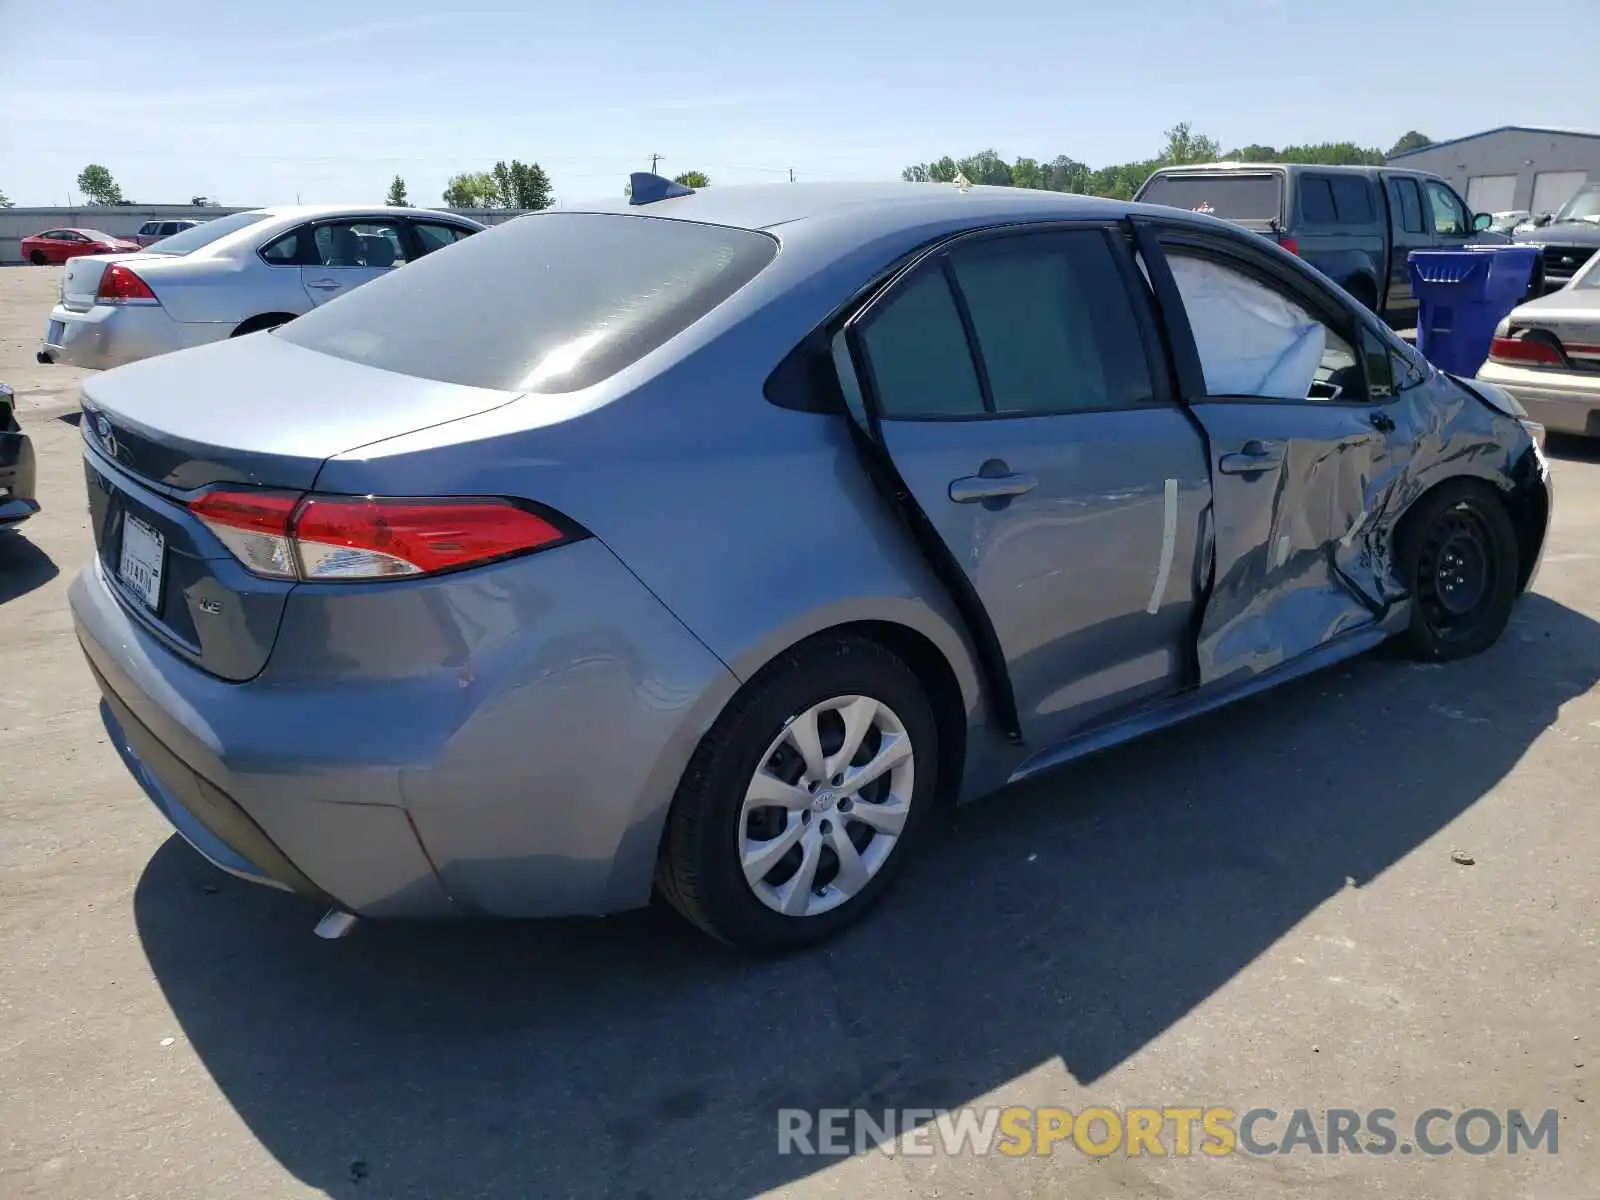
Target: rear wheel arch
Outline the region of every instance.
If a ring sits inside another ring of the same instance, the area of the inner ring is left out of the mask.
[[[1375,279],[1365,274],[1357,274],[1345,280],[1343,287],[1349,294],[1367,309],[1376,312],[1378,307],[1378,291]]]
[[[295,313],[273,312],[253,316],[240,323],[231,333],[230,338],[273,328],[295,318]]]
[[[737,854],[729,859],[724,839],[728,821],[744,822],[745,757],[774,731],[779,738],[801,711],[789,707],[830,677],[823,694],[858,694],[878,699],[892,720],[903,719],[914,747],[934,744],[937,766],[925,776],[920,769],[902,836],[915,843],[926,836],[927,821],[947,785],[948,752],[941,733],[961,711],[953,667],[942,677],[939,650],[912,629],[866,620],[821,628],[774,654],[727,699],[691,755],[669,805],[656,849],[655,890],[685,917],[715,937],[740,947],[771,950],[792,947],[831,935],[875,903],[912,849],[896,844],[890,859],[857,896],[822,914],[775,918],[740,879]],[[830,817],[837,822],[848,801],[840,801],[838,813],[821,809],[820,831],[827,836]]]

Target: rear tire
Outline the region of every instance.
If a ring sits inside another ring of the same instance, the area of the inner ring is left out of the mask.
[[[768,951],[802,946],[830,936],[856,920],[879,899],[923,835],[934,803],[939,755],[934,711],[918,678],[904,662],[875,642],[852,635],[829,635],[801,644],[753,678],[733,700],[692,757],[673,801],[658,862],[657,889],[681,914],[712,936],[741,949]]]
[[[32,264],[38,266],[48,265],[48,259],[43,251],[36,249],[30,252],[29,259]]]
[[[1345,290],[1365,308],[1376,313],[1377,304],[1376,289],[1367,279],[1357,277],[1346,283]]]
[[[1406,517],[1397,540],[1398,559],[1412,602],[1411,620],[1402,642],[1413,656],[1428,661],[1449,661],[1476,655],[1494,644],[1505,630],[1516,600],[1521,571],[1516,531],[1504,505],[1486,484],[1464,480],[1444,484],[1424,496]]]

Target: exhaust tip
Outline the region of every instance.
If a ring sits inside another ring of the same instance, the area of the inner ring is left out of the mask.
[[[54,361],[52,355],[45,351],[41,350],[36,353],[36,359],[39,364],[52,364]]]
[[[335,940],[347,936],[357,927],[360,919],[353,914],[336,908],[330,908],[314,927],[314,935],[325,940]]]

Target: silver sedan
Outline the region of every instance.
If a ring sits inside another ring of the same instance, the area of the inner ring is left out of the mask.
[[[1596,254],[1563,288],[1515,308],[1496,331],[1489,358],[1476,377],[1506,389],[1549,431],[1600,438],[1600,254]]]
[[[274,327],[397,267],[484,229],[468,218],[421,209],[289,206],[256,210],[221,217],[167,238],[139,253],[86,256],[70,260],[64,268],[59,301],[50,315],[37,360],[91,368],[109,368],[172,351]]]

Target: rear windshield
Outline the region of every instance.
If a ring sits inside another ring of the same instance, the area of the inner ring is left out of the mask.
[[[269,214],[262,212],[244,212],[221,217],[203,222],[164,239],[147,248],[145,253],[184,255],[208,245],[230,234],[266,219]]]
[[[1140,201],[1204,213],[1226,219],[1266,221],[1281,218],[1282,177],[1275,173],[1243,175],[1217,173],[1204,175],[1160,175],[1153,178],[1139,197]]]
[[[576,390],[611,376],[690,326],[749,281],[774,258],[777,243],[768,236],[743,229],[631,215],[550,213],[521,217],[439,251],[316,309],[279,329],[278,337],[310,349],[399,373],[458,384],[506,390],[551,393]]]

